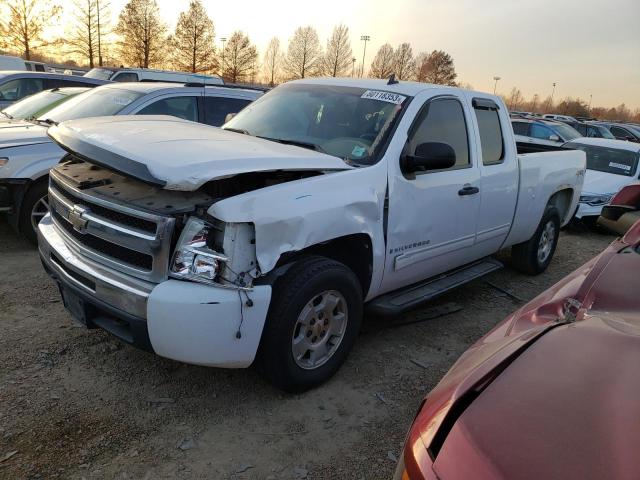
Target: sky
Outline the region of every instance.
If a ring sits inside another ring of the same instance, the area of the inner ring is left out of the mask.
[[[216,38],[229,37],[238,28],[248,34],[262,52],[272,36],[277,36],[285,48],[296,27],[310,25],[316,28],[323,46],[335,24],[343,23],[350,28],[354,56],[361,62],[363,51],[360,35],[369,35],[371,39],[366,48],[365,64],[367,69],[379,46],[389,41],[394,47],[403,42],[410,42],[415,54],[436,49],[445,50],[453,57],[459,81],[473,85],[476,90],[493,91],[495,76],[500,76],[497,92],[507,94],[515,86],[528,98],[537,93],[543,98],[552,93],[552,83],[556,83],[554,98],[579,97],[588,102],[592,94],[592,106],[615,106],[623,102],[632,109],[640,108],[640,0],[323,0],[319,2],[308,2],[297,0],[245,0],[234,2],[202,0],[215,24]],[[189,0],[158,0],[162,15],[172,29],[175,25],[180,11],[187,9]],[[110,0],[114,21],[127,0]],[[73,0],[63,0],[63,5],[69,8]]]

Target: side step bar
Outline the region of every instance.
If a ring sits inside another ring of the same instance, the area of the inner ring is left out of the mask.
[[[504,267],[502,263],[492,258],[486,258],[481,260],[411,286],[385,294],[374,299],[366,305],[367,312],[382,316],[389,316],[401,314],[435,298],[457,287]]]

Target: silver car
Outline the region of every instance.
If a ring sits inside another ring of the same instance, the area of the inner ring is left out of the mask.
[[[48,171],[64,157],[65,152],[47,137],[48,126],[69,120],[88,117],[123,115],[168,115],[214,126],[221,126],[229,114],[235,114],[264,93],[257,90],[219,86],[184,86],[171,83],[138,83],[114,83],[93,89],[81,94],[50,110],[36,120],[26,121],[14,128],[0,129],[0,212],[7,212],[9,221],[28,240],[36,243],[36,228],[39,221],[48,211],[47,195]]]

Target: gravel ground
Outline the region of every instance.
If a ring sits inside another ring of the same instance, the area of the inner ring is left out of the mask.
[[[103,332],[75,327],[62,306],[57,289],[42,270],[36,251],[19,239],[0,218],[0,474],[0,478],[13,479],[103,479],[173,478],[216,479],[390,479],[407,429],[424,394],[430,390],[466,348],[522,303],[486,283],[486,280],[509,291],[526,302],[606,247],[613,237],[591,232],[563,232],[555,257],[548,271],[537,277],[526,277],[507,268],[472,283],[394,322],[365,319],[364,330],[346,364],[328,384],[301,395],[286,395],[272,388],[252,370],[225,370],[197,367],[166,360],[123,344]],[[432,319],[436,307],[455,311]],[[419,322],[401,326],[396,323],[409,320]]]

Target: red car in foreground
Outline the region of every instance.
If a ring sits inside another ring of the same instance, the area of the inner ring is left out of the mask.
[[[424,401],[408,435],[394,479],[475,479],[639,479],[640,472],[640,225],[638,221],[623,238],[615,241],[602,253],[511,315],[465,352]]]

